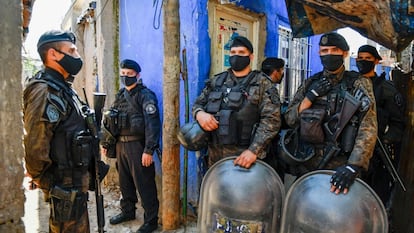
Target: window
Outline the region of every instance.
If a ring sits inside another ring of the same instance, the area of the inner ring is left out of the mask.
[[[300,84],[306,79],[310,76],[310,71],[308,68],[308,54],[310,49],[309,38],[293,38],[291,30],[280,26],[279,29],[279,52],[278,57],[282,58],[286,61],[285,72],[285,77],[282,82],[279,88],[282,103],[289,102],[293,97]]]

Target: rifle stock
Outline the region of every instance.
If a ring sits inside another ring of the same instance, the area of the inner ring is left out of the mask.
[[[404,192],[406,191],[406,188],[402,180],[392,162],[389,154],[387,150],[384,146],[380,139],[377,136],[377,142],[381,151],[377,154],[379,154],[384,164],[392,178],[395,183],[397,181]]]
[[[352,117],[361,105],[361,101],[358,100],[353,96],[347,92],[345,92],[344,101],[341,108],[340,112],[336,113],[329,121],[323,124],[324,128],[325,135],[328,139],[328,147],[323,157],[318,166],[318,170],[322,168],[328,163],[330,159],[338,155],[342,149],[338,147],[337,139]]]

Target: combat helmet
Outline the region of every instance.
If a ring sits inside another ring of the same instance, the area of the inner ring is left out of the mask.
[[[208,133],[201,128],[197,121],[194,121],[190,123],[187,123],[183,126],[180,129],[177,135],[177,137],[181,144],[187,149],[191,151],[198,151],[202,149],[207,147],[208,139]]]
[[[304,143],[300,143],[299,132],[297,129],[288,129],[286,130],[282,130],[280,134],[280,139],[278,147],[278,154],[280,158],[284,162],[289,165],[297,165],[301,163],[305,162],[312,158],[315,154],[314,148],[306,145]]]

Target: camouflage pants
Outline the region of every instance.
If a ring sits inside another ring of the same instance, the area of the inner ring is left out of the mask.
[[[57,222],[52,220],[52,218],[49,219],[49,233],[89,233],[90,229],[88,213],[87,208],[86,210],[78,220],[62,222]]]
[[[247,149],[247,147],[242,147],[235,145],[212,145],[210,144],[208,148],[208,166],[209,168],[215,163],[224,158],[232,156],[239,156],[243,151]]]

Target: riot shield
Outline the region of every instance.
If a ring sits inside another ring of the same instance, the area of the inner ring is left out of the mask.
[[[280,232],[285,233],[388,233],[388,221],[386,211],[380,199],[370,187],[360,179],[356,179],[349,191],[346,195],[342,194],[337,195],[330,192],[330,179],[335,171],[322,170],[311,172],[306,174],[293,183],[287,194],[283,208]]]
[[[207,172],[203,180],[200,193],[200,205],[198,219],[198,232],[209,233],[239,232],[262,233],[274,233],[279,232],[280,224],[280,216],[285,193],[283,183],[275,171],[267,164],[259,160],[249,169],[242,168],[233,164],[235,157],[229,157],[221,160],[214,164]]]

